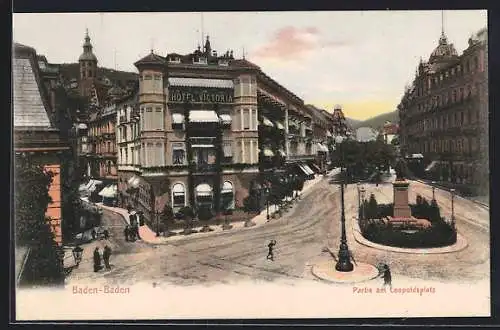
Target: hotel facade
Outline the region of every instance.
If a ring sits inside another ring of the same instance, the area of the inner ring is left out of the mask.
[[[302,100],[264,73],[259,67],[245,59],[235,59],[231,50],[219,56],[211,47],[208,36],[202,51],[199,46],[193,53],[185,55],[171,53],[163,57],[152,52],[135,63],[139,73],[139,86],[137,94],[137,103],[123,103],[117,107],[116,124],[119,205],[130,206],[144,212],[146,219],[151,219],[167,205],[171,206],[175,212],[188,205],[196,208],[209,207],[216,213],[224,209],[241,207],[252,189],[257,188],[269,177],[279,173],[295,173],[299,171],[308,176],[321,171],[317,164],[318,151],[326,153],[327,147],[320,143],[325,139],[317,135],[322,130],[317,128],[315,135],[314,111],[307,107]],[[328,131],[328,119],[318,124],[324,131]]]
[[[447,182],[472,188],[477,193],[487,194],[489,182],[488,149],[489,144],[488,109],[488,53],[487,30],[483,29],[469,39],[468,46],[461,55],[457,54],[453,44],[449,43],[443,32],[438,45],[427,62],[420,61],[412,86],[407,88],[398,107],[400,119],[400,136],[401,150],[405,155],[422,154],[426,165],[426,176],[434,180]]]

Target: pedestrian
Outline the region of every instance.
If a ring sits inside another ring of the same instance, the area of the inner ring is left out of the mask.
[[[126,242],[127,241],[129,241],[130,229],[129,225],[127,225],[124,230],[124,234]]]
[[[382,275],[384,280],[384,288],[387,284],[391,289],[392,287],[392,278],[390,269],[388,265],[384,265],[384,270]]]
[[[97,236],[97,233],[94,227],[91,232],[92,238],[94,240],[95,240]]]
[[[134,227],[134,231],[135,239],[140,239],[139,230],[138,231],[139,227],[137,224]]]
[[[94,265],[94,272],[98,272],[100,270],[101,266],[101,257],[99,252],[99,248],[97,246],[94,251],[93,257]]]
[[[109,238],[109,233],[108,229],[104,229],[103,234],[105,239],[108,240]]]
[[[111,249],[107,244],[104,248],[103,257],[106,269],[108,270],[112,269],[111,268],[109,261],[111,253]]]
[[[276,241],[272,239],[268,245],[268,254],[266,258],[267,259],[273,261],[274,261],[274,255],[273,251],[275,244],[276,246]]]

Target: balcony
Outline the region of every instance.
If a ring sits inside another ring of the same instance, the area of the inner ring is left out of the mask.
[[[198,164],[194,163],[195,164],[191,164],[190,169],[193,174],[201,174],[214,173],[217,171],[216,164],[210,164],[202,163]]]

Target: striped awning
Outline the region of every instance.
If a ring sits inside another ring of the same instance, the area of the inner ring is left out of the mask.
[[[190,146],[193,148],[213,148],[215,147],[214,144],[194,144]]]
[[[233,193],[233,187],[231,183],[227,181],[225,181],[222,187],[221,192],[222,193]]]
[[[219,122],[219,118],[214,110],[191,110],[189,116],[189,118],[190,122],[203,123],[214,123]]]
[[[274,127],[274,124],[267,118],[263,116],[262,115],[262,119],[261,123],[266,126],[273,127]]]
[[[170,86],[189,87],[215,88],[234,88],[233,80],[223,79],[215,79],[193,78],[189,78],[171,77],[167,79]]]
[[[136,176],[132,176],[128,181],[128,185],[133,186],[131,187],[137,188],[140,182],[140,179]]]
[[[302,164],[297,164],[298,166],[307,177],[309,174],[309,173]]]
[[[308,175],[314,175],[314,171],[306,164],[302,164],[302,165],[304,168],[308,173]]]
[[[280,122],[278,121],[273,122],[275,123],[277,129],[278,128],[280,130],[285,130],[285,129],[284,125]]]
[[[323,152],[328,152],[328,148],[324,145],[320,143],[317,143],[317,145],[318,151]]]
[[[232,119],[231,115],[227,114],[222,114],[219,116],[223,124],[231,124],[232,120]]]
[[[183,124],[185,119],[184,115],[182,114],[177,113],[173,113],[172,116],[172,123],[175,124]]]
[[[197,196],[212,196],[212,188],[207,184],[199,184],[195,189]]]

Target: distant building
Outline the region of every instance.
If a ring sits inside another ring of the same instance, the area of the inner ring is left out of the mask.
[[[385,143],[387,144],[391,144],[393,139],[398,136],[399,130],[399,125],[393,123],[389,121],[387,121],[384,125],[382,129],[380,134],[382,135]]]
[[[443,32],[435,49],[427,62],[420,62],[412,85],[407,88],[398,107],[400,119],[401,149],[405,154],[423,154],[426,165],[427,176],[437,180],[447,181],[469,188],[473,188],[487,194],[489,184],[488,149],[488,53],[487,30],[483,29],[469,39],[468,46],[460,56],[449,42]]]

